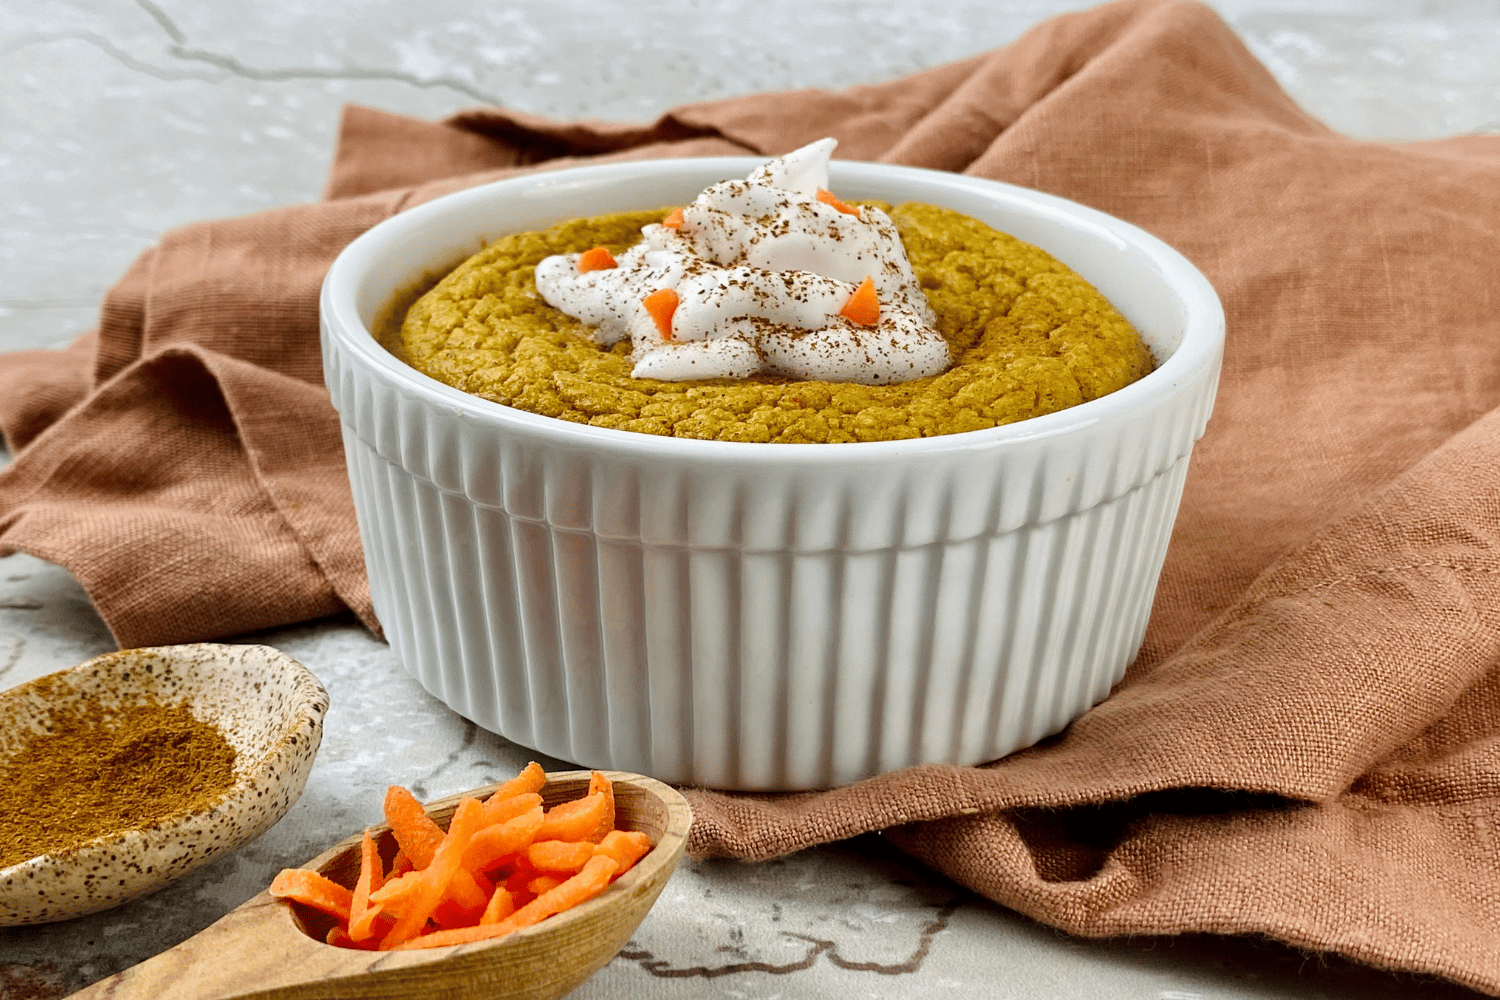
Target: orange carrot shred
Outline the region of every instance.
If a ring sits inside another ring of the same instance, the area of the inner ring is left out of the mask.
[[[385,817],[400,848],[412,862],[415,869],[424,869],[430,864],[433,854],[444,837],[443,830],[428,816],[422,806],[408,790],[400,786],[392,786],[387,791],[384,806]]]
[[[408,950],[425,949],[472,943],[493,938],[502,937],[515,931],[515,927],[501,927],[502,921],[491,924],[481,924],[469,927],[436,930],[396,945],[392,950]]]
[[[274,878],[270,888],[270,894],[275,897],[295,900],[320,911],[334,916],[347,923],[353,894],[349,889],[316,872],[304,869],[284,869]]]
[[[672,317],[679,303],[679,296],[675,290],[667,288],[653,292],[642,300],[644,306],[650,315],[664,340],[672,340]]]
[[[516,786],[511,790],[511,794],[518,794],[522,791],[539,792],[546,786],[547,779],[545,771],[539,763],[532,761],[508,784]]]
[[[478,912],[482,910],[488,898],[487,892],[480,886],[477,878],[472,872],[464,868],[459,860],[458,866],[449,880],[443,898],[456,902],[465,909],[472,909]]]
[[[601,794],[605,801],[605,813],[595,828],[584,839],[597,844],[616,827],[616,818],[613,784],[606,776],[597,770],[592,770],[587,795]]]
[[[433,924],[442,929],[450,929],[470,925],[475,921],[467,920],[462,907],[454,901],[445,899],[439,902],[432,910],[428,919]]]
[[[617,867],[612,859],[602,856],[593,858],[583,870],[496,923],[451,930],[441,930],[405,941],[396,947],[402,949],[440,947],[498,937],[535,924],[548,917],[590,899],[606,888]]]
[[[544,874],[531,879],[527,885],[528,890],[535,896],[539,896],[561,884],[565,879],[556,875]]]
[[[860,207],[848,205],[831,192],[820,188],[816,191],[815,197],[817,201],[827,204],[843,213],[861,217]]]
[[[534,842],[527,848],[526,856],[535,868],[544,873],[575,873],[583,868],[587,861],[595,855],[594,845],[587,840],[575,842],[552,840],[539,840]]]
[[[529,812],[542,804],[541,796],[534,792],[523,792],[498,800],[493,796],[484,803],[483,823],[486,828],[509,820]]]
[[[504,887],[515,896],[525,893],[527,903],[534,894],[528,887],[529,882],[539,874],[523,853],[517,856],[511,867],[511,871],[504,883]],[[518,900],[517,905],[521,905],[522,901]]]
[[[461,870],[459,866],[464,852],[477,827],[482,814],[482,803],[477,799],[464,799],[455,812],[446,835],[434,854],[431,862],[421,873],[421,883],[391,929],[381,941],[380,948],[386,950],[417,935],[440,902],[455,873]]]
[[[515,909],[514,897],[503,887],[497,887],[479,921],[480,925],[494,924],[513,913]]]
[[[596,828],[607,807],[604,795],[596,793],[582,798],[561,803],[546,813],[543,824],[535,834],[534,840],[554,840],[581,841]]]
[[[676,230],[680,230],[685,223],[682,207],[679,207],[672,210],[663,220],[661,224],[665,227]]]
[[[371,950],[377,946],[379,938],[384,936],[394,921],[380,904],[368,906],[358,921],[351,917],[348,929],[349,936],[360,947],[365,947],[365,942]]]
[[[537,762],[533,761],[528,764],[517,776],[499,786],[486,801],[486,803],[505,799],[525,793],[538,793],[546,786],[546,773]]]
[[[840,310],[840,314],[860,325],[871,326],[878,322],[880,313],[878,296],[872,278],[867,276]]]
[[[411,897],[422,883],[421,873],[413,870],[397,875],[390,875],[380,889],[372,890],[369,899],[371,904],[383,907],[392,907]]]
[[[368,828],[363,831],[360,848],[360,870],[352,895],[347,925],[352,938],[355,926],[370,928],[374,922],[365,918],[370,906],[370,894],[382,887],[384,880],[381,862],[373,839]]]
[[[597,246],[582,253],[577,260],[576,265],[577,271],[581,273],[597,270],[612,269],[618,266],[615,259],[608,249],[602,246]]]
[[[415,867],[405,852],[398,847],[396,854],[393,858],[390,869],[387,873],[387,877],[393,877],[408,872],[413,871]]]
[[[537,806],[525,814],[478,831],[471,840],[464,857],[464,867],[471,871],[488,872],[498,867],[505,857],[524,850],[532,841],[544,822],[544,814],[541,807]]]
[[[496,926],[510,924],[516,929],[532,925],[545,918],[597,895],[608,883],[617,866],[612,859],[600,856],[591,859],[582,870],[557,886],[543,893]]]
[[[611,830],[594,849],[595,853],[611,857],[620,866],[616,877],[632,867],[651,850],[650,836],[640,831],[631,831]]]

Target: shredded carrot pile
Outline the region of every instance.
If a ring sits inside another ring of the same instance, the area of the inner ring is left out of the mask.
[[[395,785],[388,790],[383,810],[399,850],[387,870],[368,829],[361,841],[359,874],[352,889],[308,869],[286,869],[276,876],[270,889],[272,896],[293,900],[333,916],[339,922],[327,933],[328,944],[370,950],[429,948],[495,938],[531,925],[595,896],[652,849],[645,832],[617,830],[613,786],[600,772],[593,772],[586,796],[544,809],[541,796],[547,777],[535,761],[485,799],[463,798],[445,830],[432,820],[408,790]]]

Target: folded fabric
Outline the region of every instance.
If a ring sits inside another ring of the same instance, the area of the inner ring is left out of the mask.
[[[950,170],[1041,188],[1128,219],[1175,245],[1209,275],[1227,307],[1228,341],[1217,410],[1194,456],[1144,649],[1110,699],[1043,744],[982,768],[916,767],[829,792],[771,796],[692,790],[695,850],[757,859],[873,830],[977,892],[1074,934],[1256,933],[1388,968],[1431,973],[1500,995],[1500,338],[1494,261],[1500,258],[1500,135],[1414,143],[1354,142],[1307,117],[1208,8],[1179,0],[1127,0],[1045,22],[1006,49],[882,85],[755,96],[680,108],[649,126],[556,123],[484,109],[434,124],[349,108],[325,202],[172,231],[109,292],[97,332],[65,352],[0,355],[0,427],[17,459],[0,474],[0,545],[61,563],[79,577],[122,646],[209,639],[351,609],[374,629],[334,414],[321,384],[315,295],[327,263],[358,232],[413,203],[515,172],[624,158],[732,153],[778,154],[826,134],[840,139],[839,155]]]

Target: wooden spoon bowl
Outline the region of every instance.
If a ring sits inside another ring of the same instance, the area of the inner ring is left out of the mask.
[[[605,771],[614,786],[617,827],[647,832],[654,846],[651,852],[597,897],[503,938],[414,951],[370,952],[324,944],[331,919],[307,907],[273,898],[266,890],[179,946],[75,994],[74,1000],[405,1000],[416,997],[442,997],[446,1000],[554,1000],[567,994],[611,959],[623,947],[659,895],[683,854],[692,813],[685,799],[672,788],[654,779],[624,772]],[[360,836],[354,834],[304,865],[352,888],[357,874]],[[542,801],[548,807],[586,794],[589,771],[550,773]],[[487,797],[498,783],[432,802],[426,811],[445,827],[463,797]],[[370,828],[387,861],[396,848],[387,825]]]
[[[107,714],[139,704],[185,704],[194,717],[217,726],[237,753],[231,787],[209,807],[100,837],[0,869],[0,926],[46,923],[94,913],[156,890],[257,837],[280,819],[301,794],[319,746],[329,696],[307,668],[270,646],[202,643],[117,651],[0,692],[0,762],[8,758],[64,710],[97,708]]]

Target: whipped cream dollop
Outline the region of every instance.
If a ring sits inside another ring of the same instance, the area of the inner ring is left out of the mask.
[[[746,178],[712,184],[680,212],[642,228],[643,240],[616,259],[598,251],[547,257],[536,268],[536,289],[549,304],[593,327],[595,341],[606,346],[630,337],[634,376],[672,381],[772,373],[800,379],[885,384],[934,375],[948,367],[952,358],[890,218],[874,206],[852,208],[828,193],[828,163],[837,141],[827,137],[761,165]]]

